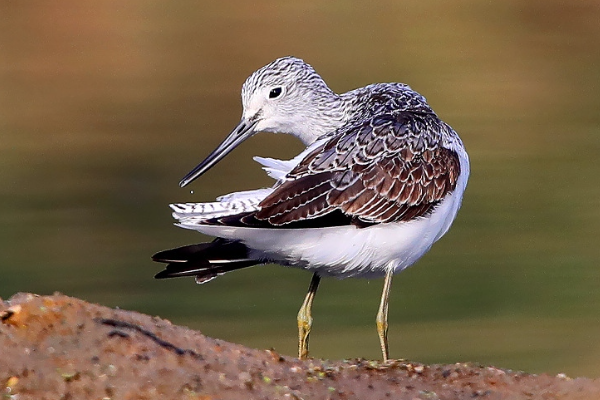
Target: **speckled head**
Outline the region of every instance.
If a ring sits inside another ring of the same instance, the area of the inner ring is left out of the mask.
[[[323,118],[335,115],[336,110],[340,111],[340,105],[339,96],[334,93],[312,67],[299,58],[291,57],[282,57],[254,72],[245,82],[242,88],[243,120],[257,122],[254,130],[290,134],[297,137],[306,144],[312,143],[319,137],[340,125],[341,115],[336,118]]]
[[[254,72],[244,83],[242,89],[242,99],[243,111],[240,123],[212,153],[180,182],[181,187],[186,185],[209,169],[243,141],[261,131],[284,133],[294,135],[307,145],[326,133],[333,131],[343,123],[344,115],[343,103],[339,95],[335,94],[309,64],[298,58],[292,57],[284,57],[276,60]]]

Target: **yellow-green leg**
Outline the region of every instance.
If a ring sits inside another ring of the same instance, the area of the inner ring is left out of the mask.
[[[299,359],[306,359],[308,355],[308,342],[312,324],[312,318],[311,311],[314,298],[320,282],[320,278],[317,273],[314,273],[309,286],[308,292],[300,309],[297,318],[299,333]]]
[[[386,273],[382,294],[380,306],[377,314],[376,321],[377,329],[384,362],[387,362],[389,358],[389,351],[387,338],[388,324],[387,320],[388,318],[388,313],[389,297],[393,275],[393,271],[391,270]]]

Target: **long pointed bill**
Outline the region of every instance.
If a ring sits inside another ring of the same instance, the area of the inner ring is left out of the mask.
[[[244,119],[242,120],[217,148],[208,155],[205,160],[198,165],[181,180],[179,184],[182,188],[200,176],[217,163],[242,142],[253,135],[255,132],[254,128],[258,121],[249,122]]]

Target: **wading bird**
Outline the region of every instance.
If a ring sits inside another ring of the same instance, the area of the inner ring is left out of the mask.
[[[208,203],[171,204],[178,226],[216,237],[215,241],[158,252],[152,259],[167,264],[166,269],[157,274],[156,278],[195,276],[197,283],[204,283],[227,272],[259,264],[272,263],[305,269],[314,273],[307,294],[298,314],[299,358],[308,356],[308,339],[312,324],[311,307],[322,276],[376,278],[385,277],[376,323],[384,361],[388,361],[387,321],[389,296],[392,276],[416,262],[448,231],[459,209],[469,174],[469,160],[461,139],[451,127],[439,119],[422,96],[405,84],[395,83],[373,84],[341,94],[334,93],[312,67],[298,58],[284,56],[252,73],[242,86],[243,115],[240,122],[218,147],[179,183],[183,187],[204,173],[246,139],[261,131],[292,134],[308,147],[292,160],[285,161],[268,158],[254,157],[276,181],[273,187],[229,194]]]

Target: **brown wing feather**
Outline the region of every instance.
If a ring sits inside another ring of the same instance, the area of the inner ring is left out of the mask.
[[[265,220],[274,225],[279,225],[296,221],[315,218],[329,211],[333,210],[333,206],[328,203],[326,197],[331,190],[330,180],[332,179],[333,173],[327,172],[311,175],[307,175],[292,181],[286,181],[281,185],[269,196],[261,202],[261,210],[256,213],[256,218],[260,220]]]
[[[406,221],[428,214],[445,196],[455,188],[460,170],[459,158],[457,153],[442,146],[442,130],[451,128],[439,120],[435,114],[425,113],[400,112],[375,118],[338,134],[320,148],[314,150],[288,175],[288,179],[260,203],[261,210],[256,213],[256,219],[265,221],[277,227],[308,219],[322,218],[328,213],[340,211],[352,220],[368,224],[389,222]]]

